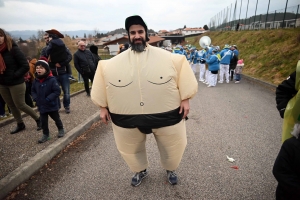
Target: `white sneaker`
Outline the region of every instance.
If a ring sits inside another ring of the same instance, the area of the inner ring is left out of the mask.
[[[207,87],[214,87],[212,85],[208,85]]]
[[[218,81],[218,83],[224,83],[222,81]]]
[[[199,80],[200,82],[204,82],[204,80]]]
[[[5,113],[4,115],[0,115],[0,118],[5,118],[6,117]]]
[[[235,81],[235,83],[239,83],[241,81]]]

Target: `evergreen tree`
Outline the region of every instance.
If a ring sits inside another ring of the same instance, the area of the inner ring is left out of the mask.
[[[205,25],[202,27],[206,30],[210,30],[209,29],[207,25]]]
[[[84,38],[86,38],[86,33],[84,33]]]

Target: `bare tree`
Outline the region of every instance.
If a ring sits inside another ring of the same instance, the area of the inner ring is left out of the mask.
[[[89,44],[92,44],[93,40],[93,38],[92,34],[88,34],[88,38]]]
[[[94,28],[94,36],[96,37],[98,34],[99,33],[99,29],[98,28]]]
[[[38,30],[37,33],[37,40],[38,38],[41,42],[43,39],[43,37],[45,33],[42,29],[40,30]]]
[[[29,39],[32,41],[37,41],[37,39],[36,35],[32,35]]]

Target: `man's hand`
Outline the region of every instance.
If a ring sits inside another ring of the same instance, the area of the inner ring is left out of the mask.
[[[103,123],[108,124],[108,121],[112,120],[111,119],[108,111],[107,108],[103,107],[100,107],[100,118]]]
[[[58,63],[56,63],[55,65],[56,67],[60,67],[62,66]]]
[[[190,108],[189,103],[189,99],[185,99],[187,100],[182,100],[181,102],[179,114],[181,114],[183,111],[184,113],[182,118],[184,118],[182,119],[186,118],[187,114],[188,115]]]

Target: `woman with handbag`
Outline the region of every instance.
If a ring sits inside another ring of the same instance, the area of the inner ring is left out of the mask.
[[[10,36],[6,34],[4,30],[0,28],[0,94],[11,110],[12,113],[17,122],[17,126],[10,134],[14,134],[19,132],[25,129],[25,125],[22,119],[20,110],[31,116],[35,120],[37,124],[37,130],[41,130],[40,119],[36,112],[30,107],[25,103],[25,95],[26,87],[24,81],[24,76],[29,70],[29,65],[26,58],[19,48],[15,43]]]

